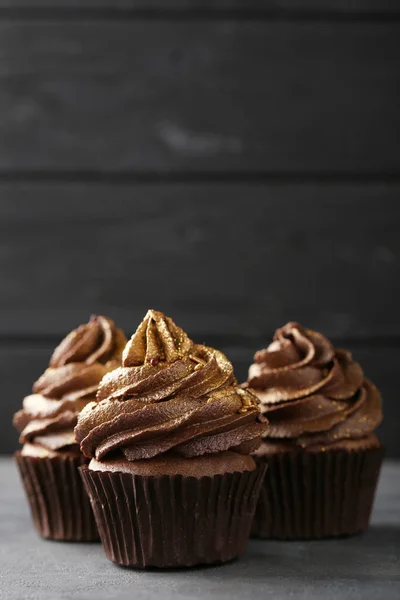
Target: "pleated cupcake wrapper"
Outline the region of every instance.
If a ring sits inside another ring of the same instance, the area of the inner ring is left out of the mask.
[[[267,465],[261,464],[256,470],[197,478],[179,475],[169,476],[142,476],[122,473],[91,471],[86,466],[80,469],[92,505],[105,553],[110,560],[121,565],[139,568],[152,567],[178,567],[227,562],[243,554],[248,540],[260,489]]]
[[[79,473],[79,467],[88,462],[82,457],[62,456],[43,458],[24,456],[18,451],[15,457],[30,506],[31,514],[37,531],[42,537],[55,540],[88,542],[89,541],[98,541],[99,537],[91,506]]]
[[[252,536],[256,537],[278,539],[312,539],[333,537],[353,534],[363,531],[368,525],[384,452],[383,446],[360,451],[344,451],[334,450],[316,453],[306,452],[278,453],[267,456],[268,471],[261,489],[252,529]]]

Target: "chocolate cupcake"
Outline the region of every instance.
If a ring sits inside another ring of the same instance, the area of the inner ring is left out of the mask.
[[[113,562],[132,567],[177,567],[226,562],[242,554],[246,546],[266,465],[257,466],[250,453],[255,451],[266,428],[258,408],[258,401],[252,393],[238,388],[231,364],[221,352],[192,342],[181,328],[161,313],[150,310],[125,348],[122,367],[106,375],[100,385],[96,403],[89,404],[80,414],[75,432],[83,454],[91,459],[89,465],[81,468],[82,476],[91,501],[102,542],[107,556]]]
[[[105,374],[120,365],[122,352],[127,340],[123,333],[109,318],[100,316],[91,318],[88,324],[81,326],[69,334],[54,351],[48,368],[33,386],[33,394],[23,399],[23,408],[14,415],[13,423],[20,433],[20,442],[24,444],[22,450],[15,455],[29,503],[33,520],[38,533],[43,537],[56,540],[81,541],[93,541],[99,539],[90,504],[77,469],[86,462],[74,437],[74,429],[79,413],[87,403],[95,399],[98,385]]]
[[[382,420],[381,398],[377,389],[364,375],[361,366],[354,361],[350,352],[333,348],[332,344],[322,335],[291,322],[276,331],[273,342],[267,348],[256,353],[244,388],[251,388],[260,399],[262,412],[268,419],[268,426],[256,455],[263,461],[268,462],[268,471],[260,496],[252,531],[255,537],[283,539],[322,538],[354,534],[365,529],[368,524],[384,450],[373,432]]]

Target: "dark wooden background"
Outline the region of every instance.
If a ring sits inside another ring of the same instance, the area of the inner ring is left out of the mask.
[[[380,433],[390,455],[400,457],[398,379],[400,340],[400,4],[394,1],[266,0],[118,0],[0,0],[0,380],[2,384],[0,452],[12,452],[18,439],[10,424],[12,415],[47,364],[50,353],[62,336],[96,312],[110,315],[131,334],[149,306],[167,312],[196,339],[223,348],[234,362],[239,379],[244,379],[254,351],[268,342],[275,328],[293,319],[324,332],[338,345],[348,346],[383,392],[386,416]]]

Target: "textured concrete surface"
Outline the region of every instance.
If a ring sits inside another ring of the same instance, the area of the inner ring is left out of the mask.
[[[100,544],[78,544],[43,541],[37,537],[31,524],[28,509],[15,467],[10,459],[0,459],[0,600],[150,600],[209,599],[226,600],[288,599],[301,600],[391,600],[400,599],[400,463],[387,462],[384,467],[376,500],[371,527],[364,535],[348,539],[314,542],[271,542],[251,541],[246,554],[240,561],[219,567],[174,571],[154,571],[138,572],[115,566],[105,558]]]

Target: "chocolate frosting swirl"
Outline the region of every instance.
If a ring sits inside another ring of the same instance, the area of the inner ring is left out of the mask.
[[[128,461],[146,459],[172,451],[184,457],[190,457],[232,449],[239,452],[248,453],[259,445],[261,436],[266,426],[259,412],[257,399],[251,392],[238,388],[232,365],[222,353],[206,346],[195,344],[171,319],[156,311],[150,309],[123,351],[122,366],[106,375],[100,384],[97,396],[98,402],[89,404],[80,415],[74,432],[84,455],[100,460],[117,451],[123,454]]]
[[[254,390],[260,400],[262,413],[268,418],[269,423],[264,438],[266,442],[306,448],[337,446],[347,440],[358,440],[371,435],[382,420],[381,398],[377,389],[364,375],[361,366],[354,361],[350,352],[333,348],[332,344],[321,334],[305,328],[294,322],[290,322],[275,332],[274,341],[265,349],[258,351],[254,357],[255,363],[250,366],[247,386]]]
[[[77,422],[77,416],[86,404],[95,398],[99,383],[105,374],[121,364],[122,351],[127,340],[121,329],[117,329],[112,320],[102,316],[93,316],[88,323],[79,327],[68,334],[54,351],[50,361],[49,367],[33,386],[33,394],[26,397],[23,401],[23,408],[14,415],[13,423],[20,433],[20,443],[37,443],[51,450],[57,450],[75,445],[73,429]]]

